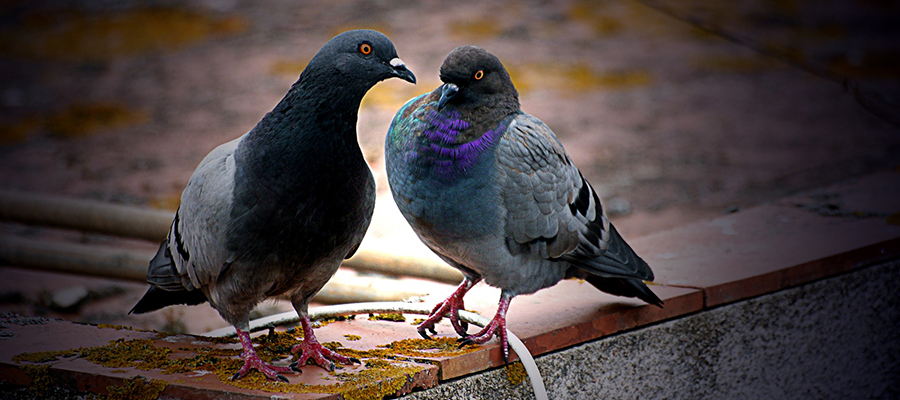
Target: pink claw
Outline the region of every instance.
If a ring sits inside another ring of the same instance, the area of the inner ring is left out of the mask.
[[[245,361],[241,368],[232,376],[232,380],[238,379],[244,377],[249,372],[251,368],[256,369],[265,375],[268,379],[277,380],[287,383],[287,378],[280,374],[293,372],[291,368],[274,366],[261,360],[253,348],[249,333],[237,329],[237,331],[243,350],[240,357]]]
[[[419,325],[417,329],[421,336],[426,339],[430,339],[425,330],[430,330],[432,334],[436,334],[435,325],[442,320],[445,315],[448,315],[452,326],[459,335],[465,337],[467,333],[468,324],[459,318],[459,310],[464,309],[464,303],[463,296],[479,281],[466,278],[449,297],[435,306],[428,318]]]
[[[315,337],[309,318],[305,316],[301,319],[301,323],[304,333],[304,337],[300,344],[294,345],[291,350],[292,354],[301,353],[300,357],[291,365],[291,369],[297,371],[311,359],[319,366],[329,371],[333,371],[335,367],[334,363],[330,360],[336,361],[342,364],[349,365],[355,363],[361,363],[358,359],[351,357],[344,356],[321,345]]]
[[[495,334],[500,338],[504,360],[507,364],[509,359],[509,350],[506,326],[506,314],[511,300],[505,297],[501,297],[497,312],[489,324],[484,327],[481,331],[473,335],[464,337],[460,342],[460,346],[473,343],[478,344],[483,344],[489,341]]]

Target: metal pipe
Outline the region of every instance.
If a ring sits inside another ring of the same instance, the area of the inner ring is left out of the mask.
[[[140,282],[145,283],[148,263],[154,256],[155,252],[135,250],[128,250],[99,246],[36,240],[4,235],[0,240],[0,263],[49,271],[89,275]],[[370,277],[356,277],[350,272],[339,272],[335,279],[330,280],[312,300],[317,303],[328,304],[380,301],[398,301],[425,294],[419,291],[411,291],[396,280]]]
[[[437,262],[427,259],[405,256],[401,256],[391,253],[368,249],[361,249],[352,257],[344,261],[343,265],[360,271],[374,272],[394,276],[406,276],[423,278],[439,282],[452,284],[456,285],[463,280],[463,275],[457,270],[442,262]]]
[[[28,224],[48,226],[96,232],[159,242],[165,238],[173,219],[173,212],[110,204],[87,200],[70,199],[43,195],[0,190],[0,219]]]
[[[10,236],[3,236],[0,240],[0,263],[12,266],[19,266],[45,270],[145,282],[149,260],[153,258],[155,252],[117,249],[106,247],[44,241]]]
[[[130,206],[110,204],[87,200],[80,200],[0,190],[0,220],[5,220],[37,225],[96,232],[112,235],[143,239],[158,243],[166,237],[174,216],[171,212]],[[345,266],[361,271],[368,271],[394,276],[408,276],[455,284],[462,280],[462,274],[455,269],[443,263],[429,259],[396,255],[374,250],[360,249],[355,256],[345,262]],[[147,268],[144,262],[143,269]]]

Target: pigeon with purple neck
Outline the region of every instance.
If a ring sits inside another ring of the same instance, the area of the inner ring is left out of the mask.
[[[661,307],[663,302],[642,282],[654,279],[650,267],[625,242],[607,218],[597,193],[580,173],[551,129],[538,119],[521,111],[517,92],[505,68],[497,58],[479,47],[465,46],[453,50],[444,61],[439,72],[443,84],[431,92],[410,100],[397,112],[387,133],[385,149],[388,180],[396,204],[421,241],[447,263],[461,271],[465,279],[451,296],[435,306],[430,316],[417,327],[420,334],[425,338],[446,315],[455,331],[468,343],[485,343],[495,335],[501,340],[504,358],[508,360],[506,316],[511,300],[518,295],[533,293],[567,278],[582,278],[599,290],[619,296],[634,297]],[[466,325],[459,317],[465,294],[480,280],[502,289],[498,309],[491,322],[479,332],[469,336]]]

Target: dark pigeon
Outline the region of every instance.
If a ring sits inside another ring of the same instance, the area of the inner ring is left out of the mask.
[[[455,48],[444,61],[439,74],[444,85],[405,104],[395,116],[386,138],[386,164],[389,182],[397,206],[420,238],[436,254],[463,273],[465,279],[451,296],[437,306],[417,330],[427,339],[426,329],[435,333],[434,325],[448,313],[452,325],[466,343],[485,343],[496,333],[502,341],[504,358],[509,359],[505,317],[511,298],[555,285],[563,278],[583,278],[600,290],[620,296],[636,297],[660,307],[663,302],[642,282],[654,279],[650,267],[629,247],[609,221],[595,191],[572,162],[554,133],[541,121],[521,111],[518,94],[500,60],[480,47]],[[480,280],[502,290],[498,310],[490,324],[474,335],[468,336],[465,324],[459,321],[458,311],[464,307],[463,295]]]
[[[333,371],[333,360],[346,364],[356,361],[325,348],[316,341],[307,313],[309,301],[334,274],[342,261],[355,253],[370,223],[375,199],[375,183],[357,142],[356,124],[361,99],[374,84],[394,76],[415,84],[415,77],[398,57],[392,42],[383,34],[370,30],[353,30],[334,37],[314,57],[282,100],[248,133],[211,151],[201,162],[187,184],[169,234],[148,267],[149,290],[130,312],[143,313],[176,304],[199,304],[207,301],[236,329],[242,345],[244,364],[234,377],[242,377],[254,367],[270,379],[286,380],[280,373],[297,370],[310,358],[323,367]],[[300,317],[305,338],[290,351],[303,353],[292,368],[272,366],[260,360],[252,347],[249,332],[249,312],[265,298],[287,294]]]

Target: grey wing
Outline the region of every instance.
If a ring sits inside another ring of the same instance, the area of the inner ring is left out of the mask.
[[[225,234],[229,222],[233,196],[235,169],[234,151],[244,136],[216,147],[204,158],[192,175],[181,197],[181,203],[168,237],[168,245],[175,268],[182,281],[183,286],[188,289],[204,288],[214,282],[232,256],[226,249]]]
[[[596,276],[648,279],[653,279],[649,267],[615,234],[596,193],[574,164],[553,132],[542,121],[522,113],[512,121],[507,132],[498,143],[497,158],[503,185],[501,192],[507,214],[505,233],[508,249],[514,254],[528,252],[546,259],[563,260]]]

